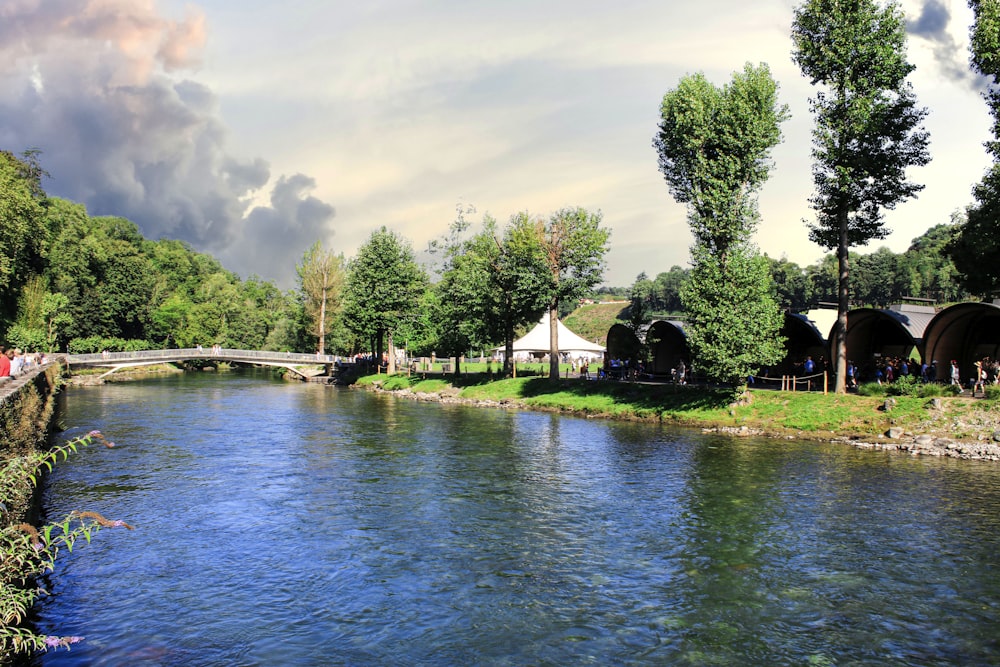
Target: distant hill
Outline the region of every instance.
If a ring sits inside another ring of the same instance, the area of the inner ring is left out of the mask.
[[[561,320],[571,331],[588,340],[597,342],[606,346],[608,330],[619,319],[624,319],[629,306],[627,300],[618,302],[591,304],[582,305]]]

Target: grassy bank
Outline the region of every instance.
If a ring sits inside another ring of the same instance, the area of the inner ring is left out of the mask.
[[[359,387],[427,394],[473,403],[514,405],[526,408],[562,411],[588,416],[655,421],[707,428],[745,428],[757,432],[804,437],[829,438],[836,436],[870,438],[885,434],[891,428],[901,429],[908,434],[929,434],[957,439],[976,440],[991,436],[1000,426],[1000,400],[962,397],[871,396],[753,390],[747,404],[731,404],[732,393],[728,390],[688,386],[641,384],[570,379],[553,382],[546,378],[528,377],[490,381],[478,374],[421,378],[402,375],[377,375],[362,377],[356,382]]]

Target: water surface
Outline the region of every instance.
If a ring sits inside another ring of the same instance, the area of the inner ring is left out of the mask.
[[[48,481],[43,509],[53,520],[79,508],[134,523],[135,531],[107,530],[61,559],[45,583],[52,595],[37,607],[43,633],[86,636],[84,643],[39,658],[41,665],[869,665],[1000,664],[1000,548],[1000,466],[763,439],[735,439],[651,426],[415,402],[322,386],[272,381],[265,375],[191,375],[65,390],[62,438],[97,428],[117,443],[117,448],[91,447],[57,468]]]

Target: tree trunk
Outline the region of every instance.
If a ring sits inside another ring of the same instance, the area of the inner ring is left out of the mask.
[[[554,381],[558,381],[560,377],[560,365],[558,335],[558,302],[550,304],[549,310],[550,342],[550,355],[549,372],[550,380]]]
[[[512,377],[513,373],[513,351],[514,333],[511,318],[506,316],[504,323],[505,349],[503,371],[503,377]]]
[[[318,355],[325,355],[325,337],[326,333],[325,329],[326,319],[327,291],[324,287],[322,292],[318,328]]]
[[[847,211],[843,209],[838,212],[839,231],[838,258],[839,279],[838,288],[838,317],[834,328],[833,345],[835,364],[835,380],[834,391],[838,394],[846,393],[846,378],[847,356],[846,338],[849,306],[848,217]]]
[[[388,329],[387,334],[387,353],[388,357],[387,362],[387,374],[393,374],[396,372],[395,353],[392,331]]]

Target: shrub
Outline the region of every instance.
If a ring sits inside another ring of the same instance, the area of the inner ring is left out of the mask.
[[[918,377],[912,376],[903,376],[888,384],[886,388],[886,395],[891,396],[915,396],[920,394],[920,391],[924,385]]]
[[[862,396],[883,396],[887,395],[887,390],[885,385],[881,385],[876,382],[871,382],[860,384],[858,388],[857,393]]]
[[[122,521],[111,521],[95,512],[73,512],[62,521],[37,528],[31,524],[11,522],[0,527],[0,660],[5,664],[14,655],[65,647],[81,641],[82,637],[62,637],[41,635],[22,625],[35,601],[45,591],[30,584],[34,578],[53,570],[56,557],[61,547],[71,551],[75,543],[82,538],[89,542],[93,534],[105,527],[132,527]],[[37,484],[40,469],[50,470],[57,461],[64,460],[80,446],[99,440],[109,447],[113,446],[96,430],[86,435],[47,451],[9,458],[0,469],[0,499],[5,507],[17,505],[18,498],[30,493]]]
[[[924,398],[939,397],[945,394],[945,386],[937,383],[926,383],[919,388],[918,395]]]
[[[16,347],[26,351],[48,351],[48,342],[44,328],[32,328],[17,324],[13,324],[6,332],[6,338],[8,345]]]
[[[1000,400],[1000,386],[996,385],[989,385],[984,388],[984,394],[986,399],[992,401],[996,401]]]

